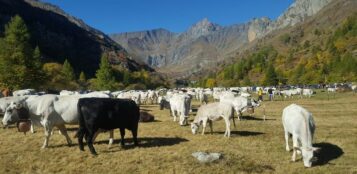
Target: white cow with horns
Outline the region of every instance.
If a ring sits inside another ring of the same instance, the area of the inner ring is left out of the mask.
[[[307,111],[307,110],[300,106],[295,104],[292,104],[283,109],[282,120],[285,133],[286,149],[287,151],[291,151],[290,150],[288,142],[289,134],[293,135],[292,136],[293,144],[293,150],[292,161],[296,162],[296,152],[302,152],[303,163],[305,167],[311,167],[313,160],[314,152],[319,149],[314,147],[313,148],[312,143],[315,129],[315,125],[314,120],[311,113]]]

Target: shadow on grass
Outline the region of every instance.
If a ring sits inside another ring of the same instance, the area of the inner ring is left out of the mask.
[[[231,135],[246,136],[255,136],[265,134],[261,132],[256,132],[244,131],[231,131]],[[213,134],[223,134],[226,132],[221,131],[223,132],[213,132]],[[206,132],[204,133],[210,134],[210,132]]]
[[[145,109],[141,108],[140,111],[148,112],[153,110],[150,109]]]
[[[139,144],[139,146],[137,147],[146,148],[155,147],[166,146],[170,146],[178,144],[183,142],[187,142],[188,140],[183,138],[175,137],[148,137],[146,138],[138,138]],[[133,139],[131,138],[126,138],[125,141],[125,146],[121,148],[126,149],[131,149],[136,147],[133,142]],[[50,145],[49,148],[65,147],[69,147],[67,144],[61,144],[57,145]],[[103,144],[108,144],[108,140],[102,140],[100,141],[96,141],[95,140],[94,145]],[[117,139],[113,141],[112,147],[117,145],[120,144],[120,139]],[[77,139],[73,139],[74,141],[70,147],[76,146],[78,146],[78,144]],[[84,140],[84,145],[87,146],[87,144]]]
[[[151,108],[155,107],[159,108],[159,105],[140,105],[140,109],[145,108]]]
[[[262,118],[260,118],[252,116],[241,116],[241,118],[243,121],[246,120],[251,120],[260,121],[264,121],[264,119]],[[266,121],[273,120],[277,120],[275,119],[265,119]]]
[[[317,160],[318,158],[317,162],[313,163],[316,165],[321,165],[330,164],[329,162],[332,160],[336,159],[343,155],[344,153],[342,149],[336,145],[325,142],[321,142],[321,143],[314,144],[314,147],[316,147],[320,148],[320,151],[316,154]]]
[[[154,120],[152,121],[140,122],[138,123],[145,123],[158,122],[163,122],[160,120]]]

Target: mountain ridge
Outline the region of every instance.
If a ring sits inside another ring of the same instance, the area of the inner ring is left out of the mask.
[[[156,47],[157,49],[146,50],[143,46],[146,43],[140,38],[136,37],[124,37],[120,34],[110,35],[111,38],[128,50],[129,54],[132,54],[134,59],[146,63],[156,69],[160,72],[179,77],[185,77],[197,69],[206,66],[215,66],[220,62],[230,57],[234,56],[235,52],[244,46],[252,42],[265,36],[271,32],[279,29],[294,25],[303,21],[310,16],[315,14],[333,0],[296,0],[289,8],[274,21],[265,17],[259,18],[255,18],[246,23],[223,26],[210,22],[207,18],[202,19],[194,24],[187,30],[181,33],[177,33],[172,37],[156,35],[154,40],[158,40],[161,37],[165,38],[167,44],[161,42],[158,44],[154,43],[150,43],[150,47]],[[203,52],[209,49],[211,49],[209,55]],[[134,44],[143,41],[140,47]],[[137,38],[137,42],[131,42],[129,41]],[[201,48],[206,46],[206,50]],[[166,48],[160,50],[162,47]]]

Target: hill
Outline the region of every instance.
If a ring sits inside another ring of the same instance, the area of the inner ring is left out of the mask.
[[[145,67],[130,59],[128,54],[125,49],[116,43],[103,33],[89,26],[82,21],[66,13],[59,8],[50,4],[34,0],[0,0],[0,37],[2,37],[4,32],[5,26],[10,20],[14,16],[17,14],[23,18],[30,30],[32,36],[32,45],[38,45],[44,57],[44,62],[54,62],[63,63],[66,58],[72,64],[76,72],[84,71],[89,77],[92,77],[99,66],[100,57],[104,53],[109,54],[110,62],[113,64],[122,66],[130,70],[138,70]]]

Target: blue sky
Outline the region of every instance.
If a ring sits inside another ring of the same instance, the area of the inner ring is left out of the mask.
[[[87,24],[108,34],[125,32],[138,31],[159,28],[164,28],[174,32],[182,32],[201,19],[206,18],[215,23],[225,26],[233,24],[244,23],[254,18],[267,17],[275,19],[291,5],[294,0],[42,0],[58,6],[66,12],[76,17],[81,19]]]

